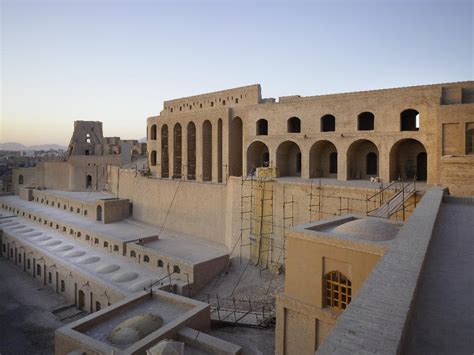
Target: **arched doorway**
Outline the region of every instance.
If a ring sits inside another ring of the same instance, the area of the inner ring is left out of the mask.
[[[212,125],[208,119],[203,123],[202,140],[202,161],[203,177],[203,181],[212,181]]]
[[[292,176],[298,177],[301,176],[301,151],[299,147],[295,142],[289,141],[285,141],[278,146],[276,153],[276,158],[277,174],[279,177]]]
[[[417,155],[417,157],[416,176],[418,181],[426,181],[427,179],[427,154],[426,152],[422,152]]]
[[[243,154],[243,125],[242,121],[240,117],[234,117],[231,121],[228,135],[229,139],[229,175],[234,176],[242,176],[242,172],[243,168],[242,166]]]
[[[325,140],[314,143],[310,150],[310,158],[309,164],[310,174],[310,178],[327,177],[337,177],[337,150],[335,146],[332,142]]]
[[[193,122],[189,122],[187,128],[187,176],[188,180],[195,180],[196,176],[196,127]]]
[[[221,183],[223,179],[223,123],[222,119],[218,119],[217,134],[217,178],[219,183]]]
[[[85,293],[81,290],[79,290],[78,293],[78,308],[81,310],[85,310]]]
[[[347,169],[348,179],[369,179],[379,174],[378,169],[378,156],[379,154],[377,146],[369,140],[362,139],[356,141],[351,144],[348,150],[346,159],[347,163]]]
[[[250,175],[259,167],[269,166],[270,162],[269,151],[267,145],[260,141],[255,141],[248,146],[247,153],[247,174]]]
[[[176,123],[174,127],[173,138],[173,179],[180,179],[182,172],[182,131],[180,123]]]
[[[100,205],[98,205],[96,210],[97,214],[96,217],[97,221],[102,221],[102,206]]]
[[[423,144],[419,140],[408,138],[410,139],[403,139],[395,143],[391,149],[390,154],[390,177],[391,181],[400,179],[407,180],[411,180],[416,176],[417,180],[422,181],[427,181],[427,163],[428,165],[426,150]]]
[[[161,177],[164,178],[168,178],[169,176],[169,162],[168,141],[168,127],[166,124],[162,126],[161,131]]]
[[[92,177],[91,175],[87,175],[86,178],[86,188],[88,188],[92,187]]]

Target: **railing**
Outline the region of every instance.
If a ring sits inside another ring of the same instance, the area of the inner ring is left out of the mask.
[[[392,183],[366,199],[366,215],[371,216],[390,219],[389,218],[394,214],[400,211],[403,213],[403,220],[405,220],[406,207],[406,201],[414,194],[416,194],[416,175],[413,180],[407,182],[400,180]],[[397,185],[398,184],[400,185],[394,189],[395,193],[388,199],[384,203],[385,199],[384,192],[390,188]],[[369,205],[372,201],[376,207],[370,209]],[[377,197],[379,199],[379,203],[377,207]],[[416,200],[415,205],[416,207]]]

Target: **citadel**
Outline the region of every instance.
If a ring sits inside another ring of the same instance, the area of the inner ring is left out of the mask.
[[[104,136],[102,122],[76,121],[65,161],[42,161],[34,167],[13,169],[13,193],[0,195],[0,255],[41,285],[64,298],[65,306],[55,311],[82,315],[56,330],[54,342],[55,354],[205,354],[345,354],[362,353],[407,354],[440,352],[469,353],[473,351],[474,311],[472,306],[474,213],[474,81],[305,97],[262,98],[260,84],[165,101],[159,115],[146,119],[147,143]],[[218,329],[245,329],[246,338],[271,342],[270,350],[259,348],[259,341],[247,341]]]

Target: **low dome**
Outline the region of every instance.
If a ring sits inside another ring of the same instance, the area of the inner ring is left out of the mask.
[[[31,233],[24,235],[24,237],[29,238],[36,237],[41,235],[44,233],[38,232],[34,232],[32,233]]]
[[[109,273],[114,272],[120,269],[120,266],[115,264],[106,264],[108,265],[103,265],[96,268],[96,272],[99,273],[105,274]]]
[[[45,242],[41,243],[39,243],[47,247],[50,247],[55,246],[61,244],[61,241],[57,240],[52,240],[48,241]],[[44,237],[47,239],[43,239],[39,238],[38,240],[40,241],[44,240],[48,240],[52,238],[50,237]]]
[[[70,251],[64,254],[65,257],[69,258],[73,258],[85,255],[86,253],[85,251],[73,250],[75,251]]]
[[[123,272],[117,274],[112,277],[112,281],[119,282],[127,282],[135,279],[138,278],[139,275],[137,273],[133,272]]]
[[[94,256],[89,256],[91,257],[86,257],[79,260],[78,259],[78,263],[83,264],[89,264],[94,263],[100,260],[100,257]]]
[[[163,324],[163,320],[158,316],[151,314],[145,315],[138,315],[124,321],[117,325],[107,337],[110,342],[117,345],[128,345],[136,342],[160,328]]]
[[[24,230],[19,230],[19,233],[22,234],[29,232],[31,232],[35,230],[31,228],[28,228]]]
[[[70,250],[74,248],[72,245],[62,245],[53,249],[55,251],[65,251]]]
[[[394,239],[399,230],[397,226],[391,223],[383,221],[379,219],[365,218],[350,221],[336,227],[331,231],[334,233],[348,235],[365,240],[372,241],[385,241]]]
[[[46,241],[52,239],[52,237],[48,236],[37,236],[39,237],[34,237],[33,239],[38,242]],[[43,244],[45,243],[41,243],[39,244]],[[61,243],[60,241],[59,243]]]

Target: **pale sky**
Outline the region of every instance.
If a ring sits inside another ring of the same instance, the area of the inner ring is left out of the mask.
[[[74,120],[103,120],[105,135],[139,139],[146,136],[146,118],[160,113],[164,100],[257,83],[261,84],[264,98],[291,95],[312,95],[456,81],[473,80],[474,67],[473,42],[474,0],[376,0],[276,1],[264,0],[166,1],[58,0],[54,1],[30,0],[1,0],[1,95],[0,142],[19,142],[27,145],[48,143],[67,144],[72,132]]]

